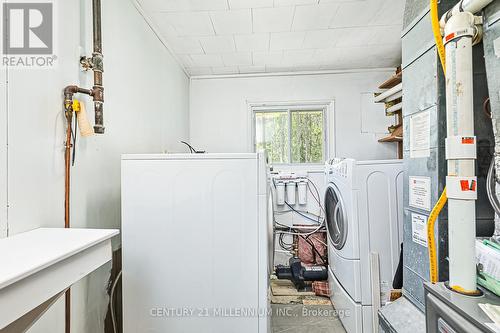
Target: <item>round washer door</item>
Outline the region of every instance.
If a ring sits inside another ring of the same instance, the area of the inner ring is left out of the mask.
[[[274,270],[275,248],[275,230],[274,203],[272,191],[269,191],[267,209],[267,214],[268,236],[268,253],[269,257],[268,268],[268,274],[272,274]]]
[[[345,245],[348,233],[348,219],[343,201],[339,191],[335,184],[331,183],[326,190],[325,199],[325,205],[327,228],[330,241],[337,250],[341,250]]]

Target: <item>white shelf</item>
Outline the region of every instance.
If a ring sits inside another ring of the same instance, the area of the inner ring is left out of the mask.
[[[50,306],[58,297],[62,293],[73,284],[112,259],[111,237],[119,234],[119,230],[73,229],[57,229],[41,228],[9,237],[0,240],[0,332],[10,332],[19,331],[21,324],[26,325],[26,320],[22,317],[29,317],[35,320],[47,309],[39,309],[40,305]]]

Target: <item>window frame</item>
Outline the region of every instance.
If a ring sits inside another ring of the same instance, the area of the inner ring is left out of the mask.
[[[288,133],[288,151],[290,162],[288,163],[273,163],[273,165],[279,165],[283,166],[290,165],[300,166],[309,165],[315,166],[324,164],[324,162],[330,158],[330,121],[333,116],[334,101],[319,101],[318,102],[276,103],[248,103],[251,121],[251,138],[250,142],[251,146],[251,151],[256,152],[256,113],[265,113],[282,112],[287,113]],[[297,111],[321,111],[323,115],[323,161],[318,163],[308,163],[292,162],[292,113]]]

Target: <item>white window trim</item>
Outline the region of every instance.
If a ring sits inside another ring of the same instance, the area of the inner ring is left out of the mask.
[[[267,112],[280,111],[288,112],[301,110],[306,111],[323,110],[324,131],[323,132],[324,148],[323,156],[326,161],[332,157],[330,156],[335,156],[335,141],[334,134],[335,130],[334,115],[334,100],[308,101],[286,102],[247,102],[249,118],[249,131],[250,135],[249,146],[249,151],[255,152],[255,138],[256,134],[255,119],[256,112],[269,111]],[[285,166],[289,165],[292,166],[315,166],[322,165],[324,161],[321,163],[274,163],[274,165]]]

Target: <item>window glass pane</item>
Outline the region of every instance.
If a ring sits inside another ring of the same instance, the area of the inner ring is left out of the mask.
[[[291,139],[292,151],[292,163],[320,163],[324,162],[324,126],[323,111],[291,111],[291,131],[292,135]]]
[[[289,137],[288,112],[256,112],[255,117],[256,139],[255,137],[256,150],[266,150],[271,163],[289,163]]]

